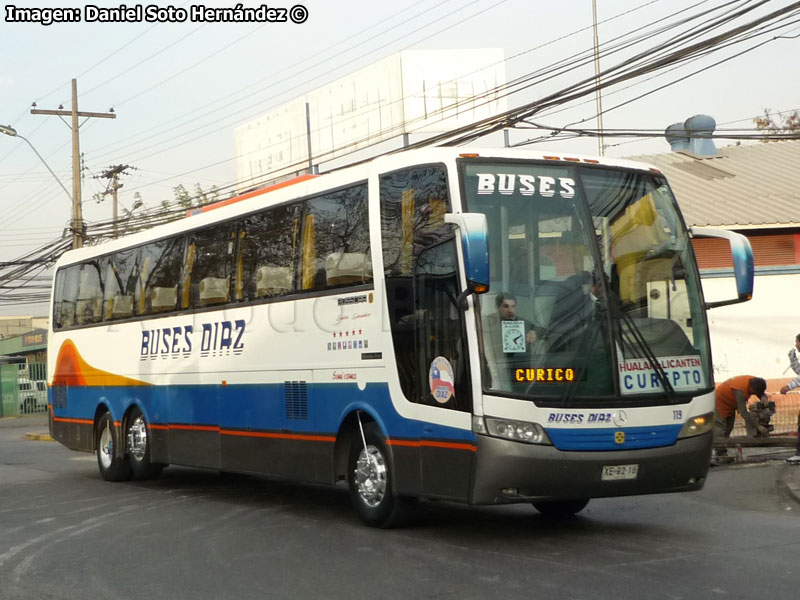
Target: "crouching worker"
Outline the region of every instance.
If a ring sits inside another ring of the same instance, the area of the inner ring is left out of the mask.
[[[755,437],[760,432],[766,432],[767,428],[759,425],[757,416],[747,411],[747,401],[751,396],[755,396],[762,403],[768,402],[765,394],[766,386],[766,381],[762,378],[746,375],[731,378],[718,385],[715,391],[715,416],[713,430],[715,440],[729,437],[734,426],[737,411],[744,420],[748,437]],[[727,454],[727,449],[721,448],[716,451],[718,456]]]

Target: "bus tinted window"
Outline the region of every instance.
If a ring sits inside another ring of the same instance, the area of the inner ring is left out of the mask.
[[[372,281],[367,208],[367,184],[360,184],[350,188],[333,191],[317,197],[267,209],[252,215],[118,252],[59,270],[56,277],[53,321],[55,329],[179,311],[280,296],[300,291],[313,291],[349,285],[361,285]]]
[[[54,323],[56,328],[69,327],[75,324],[75,306],[77,297],[80,268],[79,264],[59,271],[56,278],[55,291],[54,316]]]
[[[464,333],[455,299],[459,293],[456,252],[452,228],[444,222],[444,215],[450,207],[446,169],[432,164],[392,173],[380,177],[381,228],[388,307],[397,368],[403,393],[410,400],[456,410],[470,409],[469,373]],[[452,371],[454,392],[446,398],[437,398],[432,395],[428,378],[435,360],[443,357]]]
[[[294,291],[295,250],[299,233],[300,217],[294,206],[281,206],[249,216],[243,221],[237,263],[237,299],[252,299],[274,297]]]
[[[369,254],[369,241],[366,185],[329,193],[304,202],[302,225],[301,276],[301,290],[316,290],[334,287],[372,282],[372,269]]]
[[[99,261],[91,261],[81,265],[78,280],[78,288],[75,311],[76,323],[80,325],[95,323],[102,320],[103,287]]]
[[[177,306],[178,292],[183,260],[183,238],[179,237],[160,241],[149,244],[140,248],[142,254],[141,259],[140,286],[138,286],[136,299],[138,314],[152,314],[175,310]]]
[[[111,256],[103,259],[105,265],[103,269],[105,286],[104,293],[104,320],[113,320],[131,317],[134,313],[134,302],[138,273],[138,260],[141,255],[137,248],[118,252]]]
[[[231,269],[235,238],[235,228],[230,224],[195,231],[190,235],[184,271],[181,308],[198,307],[224,303],[230,299],[229,295],[231,276]]]

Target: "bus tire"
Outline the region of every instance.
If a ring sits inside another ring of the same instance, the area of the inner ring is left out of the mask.
[[[119,445],[110,412],[105,412],[99,419],[96,432],[97,463],[102,477],[107,481],[116,482],[130,479],[131,475],[130,465],[123,454],[116,451]]]
[[[126,422],[126,452],[133,479],[140,480],[157,478],[165,465],[151,462],[151,444],[150,429],[139,407],[133,407]]]
[[[387,446],[377,426],[373,423],[365,423],[364,428],[364,441],[357,430],[352,446],[348,462],[347,479],[352,503],[362,521],[369,526],[381,528],[389,528],[397,526],[405,519],[409,501],[396,495],[393,488],[393,471]],[[366,449],[363,447],[366,440]]]
[[[535,508],[544,515],[554,517],[566,517],[573,516],[585,508],[589,502],[589,499],[574,499],[570,500],[549,500],[537,501],[532,503]]]

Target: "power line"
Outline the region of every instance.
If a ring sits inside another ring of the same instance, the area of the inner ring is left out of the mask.
[[[744,9],[706,23],[701,27],[693,27],[694,31],[680,35],[681,43],[662,43],[621,62],[607,71],[609,78],[603,81],[604,88],[683,64],[733,44],[751,40],[753,35],[778,31],[780,27],[769,23],[778,15],[785,16],[800,3],[796,3],[783,11],[774,11],[762,20],[756,19],[741,26],[732,28],[717,34],[712,33],[748,13]],[[499,128],[524,124],[526,120],[544,110],[576,101],[595,91],[596,84],[583,80],[547,96],[536,102],[528,103],[497,116],[425,141],[426,146],[435,143],[457,144],[486,134]],[[173,207],[161,212],[130,216],[126,221],[126,228],[144,228],[182,216],[186,209],[182,207]],[[543,71],[515,81],[515,87],[502,90],[507,96],[533,84],[535,78],[552,77],[557,73],[564,74],[579,65],[582,58],[577,58],[572,61],[565,61],[555,70]],[[67,248],[62,240],[56,240],[28,254],[19,260],[35,260],[39,265],[49,264]],[[89,225],[92,241],[107,235],[111,228],[108,221]],[[10,276],[23,277],[30,265],[20,264],[10,273],[3,273],[0,283],[4,286]],[[593,135],[590,129],[559,128],[558,135],[565,136]],[[611,131],[612,135],[648,133],[631,130]],[[637,43],[653,37],[641,36]],[[761,44],[783,37],[777,36]],[[665,26],[660,33],[670,30]],[[702,38],[706,33],[712,38]],[[690,27],[688,19],[683,22]],[[5,300],[0,294],[0,302]]]

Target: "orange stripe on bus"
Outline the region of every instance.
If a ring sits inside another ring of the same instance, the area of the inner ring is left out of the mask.
[[[297,434],[234,430],[229,430],[223,429],[218,426],[171,424],[164,425],[158,424],[152,424],[148,426],[154,430],[171,430],[194,431],[214,432],[224,435],[247,437],[285,439],[309,441],[335,442],[336,438],[332,436],[305,434]]]
[[[203,213],[247,199],[296,184],[320,176],[315,174],[306,174],[262,188],[250,191],[234,197],[216,202],[202,207],[189,210],[186,214],[187,217]]]
[[[388,439],[387,444],[395,446],[420,447],[433,447],[449,449],[464,450],[476,452],[477,448],[474,444],[466,443],[431,441],[425,441],[421,440],[417,441],[407,440],[400,440]]]
[[[88,419],[82,419],[66,418],[52,417],[55,422],[69,423],[84,424],[93,425],[95,421]]]
[[[328,435],[298,434],[249,431],[241,430],[228,430],[222,429],[218,426],[170,424],[149,424],[150,429],[163,431],[168,430],[215,432],[224,435],[240,437],[245,437],[335,443],[337,437]],[[387,444],[392,446],[415,447],[431,447],[476,452],[477,448],[474,444],[466,443],[435,441],[387,439]],[[65,423],[87,424],[92,426],[93,420],[54,417],[54,421]],[[120,426],[120,422],[115,422],[114,426]]]
[[[182,430],[197,431],[201,431],[220,432],[219,426],[188,425],[174,424],[170,424],[166,426],[169,429]]]
[[[336,438],[332,436],[301,434],[267,433],[269,432],[253,432],[233,430],[222,430],[221,435],[227,435],[245,437],[251,437],[270,438],[326,442],[335,442]]]

